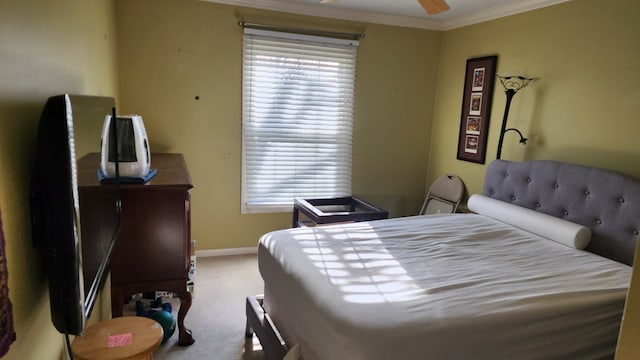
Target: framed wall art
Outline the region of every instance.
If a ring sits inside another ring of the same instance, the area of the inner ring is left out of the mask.
[[[485,160],[491,105],[496,68],[497,56],[488,56],[484,57],[468,59],[466,63],[465,82],[463,96],[459,137],[457,155],[457,159],[484,164]]]

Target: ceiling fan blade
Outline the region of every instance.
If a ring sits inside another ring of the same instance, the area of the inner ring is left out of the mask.
[[[430,16],[431,15],[437,14],[445,11],[449,9],[449,7],[445,1],[446,0],[417,0]]]

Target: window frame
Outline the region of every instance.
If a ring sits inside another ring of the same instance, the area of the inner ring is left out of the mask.
[[[288,212],[292,211],[294,199],[299,196],[295,195],[285,204],[250,204],[248,193],[247,146],[246,131],[245,127],[251,115],[249,93],[248,86],[252,86],[248,79],[251,75],[247,75],[247,60],[252,55],[247,55],[247,36],[260,36],[267,37],[285,42],[311,43],[315,45],[322,44],[326,47],[350,47],[351,55],[349,60],[352,64],[352,71],[349,75],[350,84],[349,85],[350,99],[348,99],[348,116],[349,126],[347,132],[349,138],[348,161],[348,189],[335,192],[331,197],[346,196],[351,195],[351,174],[353,122],[353,105],[355,94],[355,81],[357,50],[359,44],[358,40],[350,40],[311,35],[282,32],[250,28],[245,28],[243,38],[243,65],[242,104],[242,155],[241,214]],[[301,58],[307,55],[302,52],[293,57]],[[345,115],[341,113],[341,118]],[[337,130],[341,126],[336,126]]]

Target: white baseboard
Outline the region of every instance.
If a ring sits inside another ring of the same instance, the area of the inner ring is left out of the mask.
[[[238,255],[257,254],[257,246],[255,247],[233,248],[222,249],[202,250],[196,250],[196,257],[202,257],[225,256]]]

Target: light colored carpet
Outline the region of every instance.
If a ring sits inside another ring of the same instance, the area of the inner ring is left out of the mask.
[[[195,341],[193,345],[185,347],[177,345],[178,337],[178,329],[154,354],[154,360],[187,360],[192,359],[205,360],[262,360],[263,355],[256,338],[246,340],[244,335],[246,322],[245,309],[246,296],[263,293],[263,283],[258,271],[256,255],[238,255],[236,256],[226,256],[198,258],[196,264],[196,277],[194,297],[191,307],[185,319],[185,326],[192,331]],[[172,298],[173,314],[177,316],[179,300]]]

